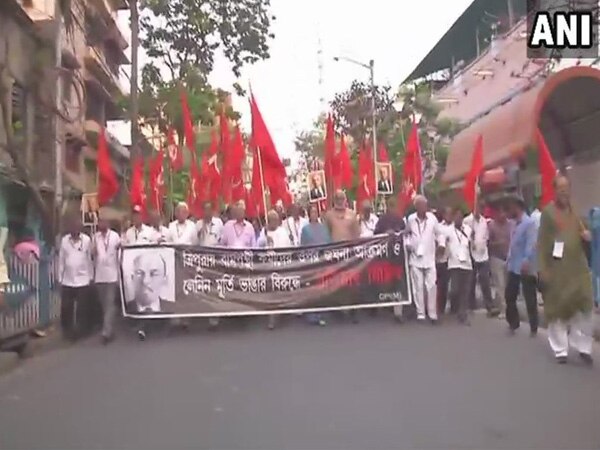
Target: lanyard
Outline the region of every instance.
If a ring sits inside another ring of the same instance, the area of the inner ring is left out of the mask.
[[[245,230],[245,224],[242,224],[234,223],[233,227],[237,238],[239,239],[241,237]],[[240,228],[241,226],[241,230]],[[239,230],[241,231],[238,231]]]
[[[418,217],[417,216],[416,221],[418,230],[419,238],[421,238],[423,234],[426,230],[427,224],[427,217],[422,221],[423,227],[423,229],[421,229],[421,223]]]
[[[466,234],[463,230],[461,226],[461,228],[456,228],[455,226],[455,232],[459,245],[463,245],[462,237],[459,235],[459,231],[460,233],[464,238],[468,240],[468,238]]]
[[[81,236],[79,236],[78,243],[78,245],[75,244],[75,242],[71,236],[69,239],[70,245],[71,245],[73,249],[80,251],[80,252],[83,251],[83,241],[81,238]]]
[[[176,229],[177,237],[180,238],[183,234],[184,233],[180,231],[180,225],[178,221],[176,224]],[[183,225],[183,230],[185,231],[187,223],[185,221]]]
[[[105,235],[101,234],[104,244],[105,253],[108,253],[108,249],[110,242],[110,236],[108,232],[107,231]]]

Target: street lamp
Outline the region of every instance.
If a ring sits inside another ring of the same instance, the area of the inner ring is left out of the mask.
[[[375,60],[371,59],[368,64],[355,60],[351,58],[341,56],[337,56],[332,59],[337,62],[342,61],[348,62],[352,64],[357,65],[364,68],[369,70],[370,74],[370,80],[372,99],[371,103],[372,113],[372,129],[373,151],[373,158],[375,166],[375,173],[377,170],[377,141],[376,118],[376,89],[374,81],[374,61]]]

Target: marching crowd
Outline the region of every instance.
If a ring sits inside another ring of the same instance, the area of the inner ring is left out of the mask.
[[[62,289],[61,322],[65,336],[71,340],[91,329],[96,321],[102,322],[102,340],[106,344],[113,340],[119,278],[119,251],[121,246],[165,243],[233,248],[275,248],[323,244],[394,232],[405,232],[410,279],[417,321],[437,324],[444,315],[455,315],[459,323],[469,325],[469,311],[477,308],[477,284],[489,317],[505,318],[512,336],[521,324],[516,301],[522,292],[525,301],[531,336],[536,336],[538,329],[538,291],[542,296],[550,346],[558,362],[566,363],[569,346],[574,348],[585,363],[592,365],[592,284],[585,251],[592,235],[571,207],[569,181],[560,175],[555,181],[556,200],[541,212],[528,215],[524,200],[517,196],[508,196],[494,205],[488,205],[484,217],[484,203],[477,204],[467,217],[460,207],[448,207],[432,212],[424,195],[414,198],[414,212],[406,217],[398,213],[393,197],[388,200],[386,212],[377,217],[370,202],[364,202],[359,213],[350,209],[344,191],[334,192],[332,209],[322,212],[318,204],[311,204],[306,212],[294,204],[286,214],[281,210],[269,210],[263,227],[259,220],[247,221],[243,202],[233,205],[220,217],[216,216],[210,203],[204,205],[203,219],[191,220],[188,206],[182,202],[175,208],[175,220],[165,227],[159,214],[151,212],[146,223],[139,209],[132,211],[131,224],[119,235],[100,214],[96,231],[90,235],[85,234],[79,217],[72,218],[59,250],[59,278]],[[326,325],[325,314],[308,314],[307,318],[311,323]],[[208,323],[212,330],[219,326],[219,319],[211,318]],[[400,309],[395,309],[396,320],[403,321],[405,316]],[[269,328],[275,328],[277,316],[269,316]],[[140,325],[138,332],[140,339],[146,339],[146,330]],[[353,321],[357,320],[356,309],[348,312]],[[188,322],[179,320],[178,325],[186,327]]]

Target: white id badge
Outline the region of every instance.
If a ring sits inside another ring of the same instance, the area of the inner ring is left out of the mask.
[[[462,248],[460,248],[458,252],[458,258],[460,262],[467,262],[468,257],[466,249]]]
[[[419,243],[417,246],[416,251],[416,255],[420,257],[424,255],[423,243]]]
[[[564,249],[564,242],[560,241],[555,241],[554,244],[552,254],[553,258],[559,259],[563,259]]]

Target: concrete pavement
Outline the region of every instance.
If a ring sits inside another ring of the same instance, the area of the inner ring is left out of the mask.
[[[450,321],[439,327],[414,324],[399,326],[381,315],[376,318],[364,317],[358,326],[341,321],[324,328],[310,327],[296,319],[272,333],[264,329],[264,320],[243,328],[227,326],[215,334],[193,330],[189,335],[155,336],[143,343],[124,335],[110,348],[101,347],[95,339],[35,358],[0,380],[0,448],[173,449],[421,449],[591,449],[600,446],[600,369],[583,367],[574,354],[568,366],[558,366],[550,354],[544,337],[529,339],[525,326],[515,338],[506,337],[504,322],[476,317],[471,328],[461,327]]]

